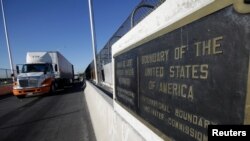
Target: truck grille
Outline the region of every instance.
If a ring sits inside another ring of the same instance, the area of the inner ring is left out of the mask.
[[[19,80],[19,83],[21,87],[37,87],[38,85],[38,80],[35,80],[32,79],[28,80]]]

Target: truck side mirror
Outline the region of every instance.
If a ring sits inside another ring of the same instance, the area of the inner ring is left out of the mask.
[[[48,68],[47,66],[46,66],[43,71],[44,74],[47,74]]]
[[[19,73],[19,66],[16,66],[16,69],[18,75]]]

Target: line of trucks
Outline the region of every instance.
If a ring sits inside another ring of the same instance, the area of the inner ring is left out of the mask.
[[[62,88],[65,86],[70,85],[73,83],[74,77],[74,70],[73,66],[62,54],[57,51],[49,51],[45,52],[27,52],[26,59],[26,63],[21,65],[16,65],[17,75],[13,87],[13,94],[19,98],[22,98],[26,96],[34,95],[38,95],[48,93],[55,93],[57,88]]]

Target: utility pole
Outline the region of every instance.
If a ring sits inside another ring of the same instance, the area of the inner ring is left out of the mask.
[[[98,80],[98,76],[97,73],[98,75],[97,69],[96,54],[96,41],[95,36],[96,38],[95,31],[94,20],[93,15],[94,15],[92,7],[92,0],[88,0],[89,6],[90,23],[91,28],[92,44],[93,51],[94,61],[95,72],[96,80],[96,84],[100,83],[99,82]]]
[[[4,8],[2,0],[1,1],[1,5],[3,20],[5,33],[6,41],[8,52],[9,60],[10,62],[11,72],[13,75],[13,82],[14,80],[14,74],[15,76],[14,72],[13,61],[12,62],[13,58],[12,60],[12,55],[9,42],[8,34],[6,22],[5,17]]]

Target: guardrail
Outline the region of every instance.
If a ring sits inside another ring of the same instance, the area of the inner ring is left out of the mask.
[[[4,69],[0,68],[0,95],[3,95],[10,94],[12,90],[12,85],[13,81],[11,75],[11,70],[9,69]]]

